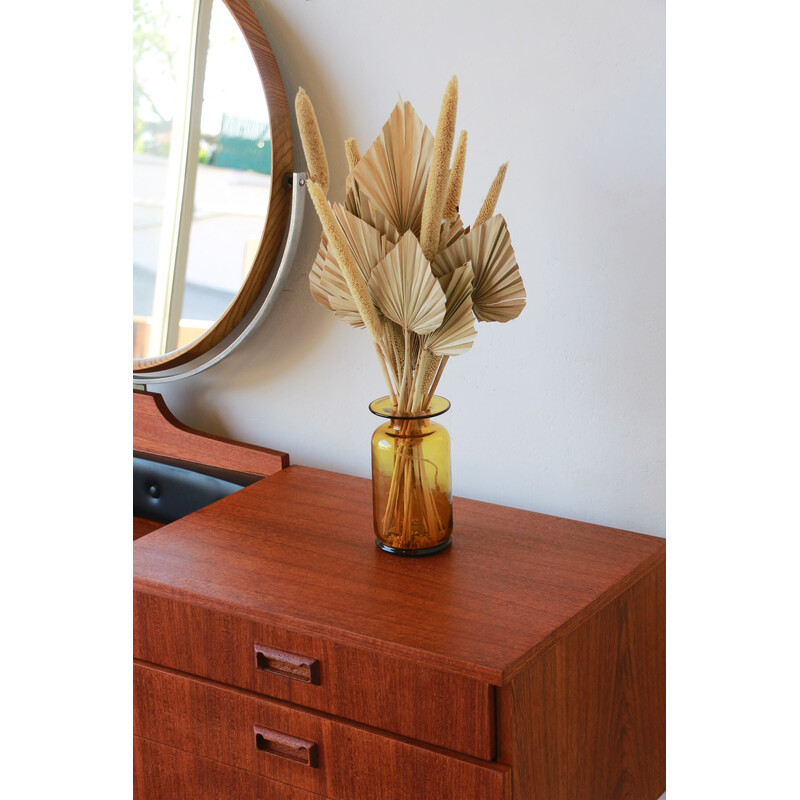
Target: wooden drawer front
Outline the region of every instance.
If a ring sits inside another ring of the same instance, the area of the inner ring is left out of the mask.
[[[134,664],[134,734],[334,800],[460,800],[502,800],[510,780],[509,767],[450,755],[430,748],[244,692],[145,665]]]
[[[494,686],[363,649],[340,644],[140,592],[134,592],[134,658],[274,697],[486,760],[495,758],[495,729]]]
[[[266,778],[181,751],[134,735],[134,800],[322,800],[320,796]]]

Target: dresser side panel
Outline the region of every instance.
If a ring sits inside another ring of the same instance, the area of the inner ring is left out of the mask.
[[[557,800],[655,800],[666,790],[665,754],[665,566],[663,562],[569,635],[553,646],[498,692],[498,761],[513,766],[513,798]]]

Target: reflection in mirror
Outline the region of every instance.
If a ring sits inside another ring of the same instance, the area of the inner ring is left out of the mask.
[[[269,117],[261,80],[244,36],[223,0],[134,0],[133,145],[133,215],[134,359],[158,356],[188,345],[214,323],[230,305],[251,268],[261,240],[269,204],[272,167]]]

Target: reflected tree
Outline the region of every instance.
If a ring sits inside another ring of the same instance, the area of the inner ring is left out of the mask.
[[[171,15],[163,0],[133,0],[133,148],[135,152],[156,151],[169,147],[166,142],[160,144],[158,134],[170,130],[172,115],[169,100],[162,97],[164,84],[175,86],[174,59],[176,51],[170,48],[167,32],[171,22]]]

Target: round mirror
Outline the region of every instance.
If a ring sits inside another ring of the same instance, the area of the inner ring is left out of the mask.
[[[274,270],[289,218],[293,161],[290,118],[280,73],[268,41],[246,0],[134,0],[133,143],[133,330],[134,378],[185,365],[219,345],[250,312]]]

